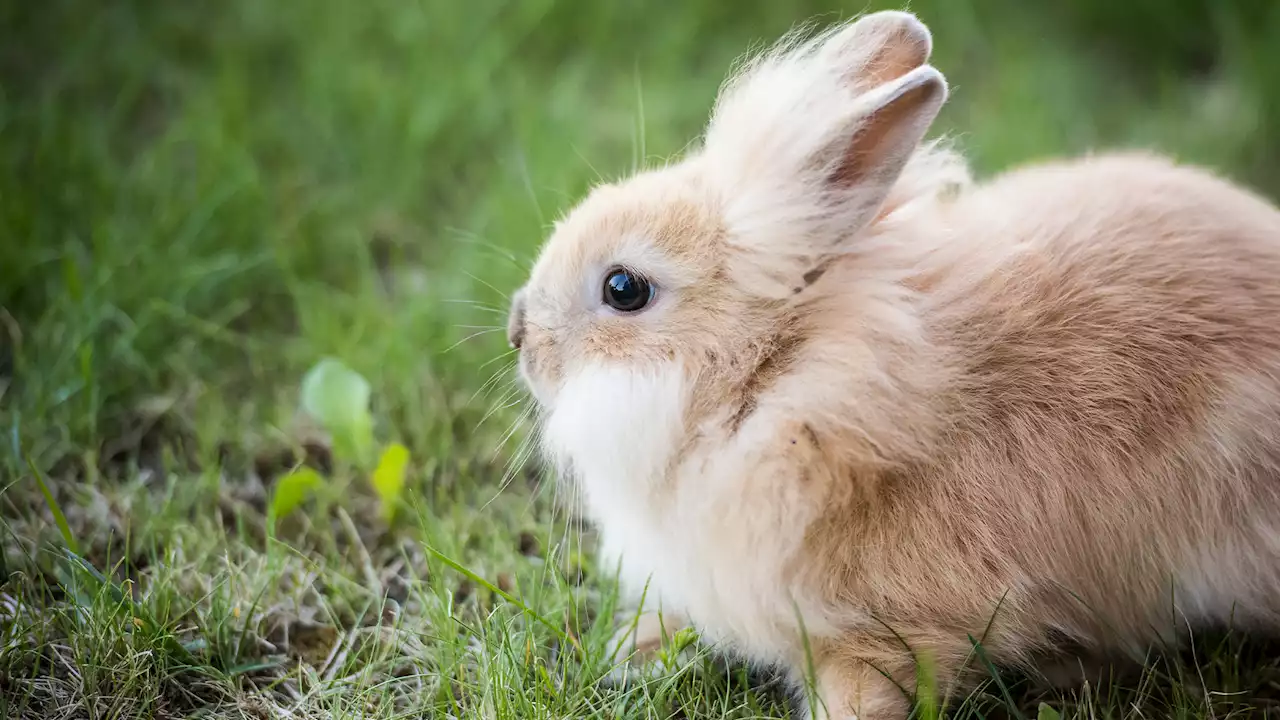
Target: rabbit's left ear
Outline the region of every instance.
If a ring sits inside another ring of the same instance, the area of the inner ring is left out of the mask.
[[[870,223],[948,97],[944,76],[927,63],[932,47],[931,33],[912,14],[881,11],[802,43],[787,42],[750,63],[722,92],[706,137],[705,156],[725,191],[730,223],[752,228],[768,227],[816,243],[810,250],[829,251],[833,243]],[[778,248],[793,253],[800,248]]]
[[[814,57],[817,64],[826,66],[844,75],[844,81],[866,88],[890,82],[927,63],[932,53],[932,37],[930,31],[915,15],[901,11],[882,11],[869,14],[829,31],[815,40]]]
[[[833,144],[824,150],[830,153],[830,158],[815,157],[819,166],[831,166],[826,181],[840,189],[867,196],[863,201],[869,205],[878,205],[902,170],[907,161],[923,139],[947,97],[947,86],[942,74],[928,65],[918,67],[891,81],[873,88],[859,99],[860,110],[850,122],[850,131],[847,138],[837,134]]]

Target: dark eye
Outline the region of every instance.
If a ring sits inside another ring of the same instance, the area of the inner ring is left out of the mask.
[[[633,312],[642,309],[649,303],[653,296],[653,289],[648,281],[636,274],[624,269],[613,269],[606,276],[603,289],[603,301],[612,308],[622,312]]]

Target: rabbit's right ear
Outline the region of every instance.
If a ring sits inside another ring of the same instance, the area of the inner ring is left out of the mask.
[[[749,62],[723,89],[706,136],[704,155],[709,170],[724,192],[727,220],[744,242],[774,243],[773,250],[789,255],[829,253],[842,240],[871,222],[947,98],[947,86],[942,74],[927,64],[933,43],[928,29],[910,13],[879,12],[804,41],[784,40],[777,48]],[[783,237],[807,244],[788,248]]]

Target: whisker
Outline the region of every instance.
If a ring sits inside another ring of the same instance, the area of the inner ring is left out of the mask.
[[[527,501],[526,505],[525,512],[529,513],[533,511],[534,505],[542,492],[545,482],[546,469],[540,467],[537,472],[537,479]],[[552,505],[553,521],[554,523],[555,504],[555,495],[553,491]]]
[[[487,390],[493,389],[491,386],[495,386],[498,379],[504,372],[510,370],[510,367],[503,367],[494,372],[473,394],[468,400],[466,404],[468,406],[475,402],[476,398]]]
[[[527,461],[534,447],[531,438],[527,437],[521,443],[504,474],[494,495],[480,507],[482,511],[495,501],[511,483]],[[494,457],[529,416],[530,411],[526,409],[513,424],[511,428],[495,448]]]
[[[521,445],[516,455],[513,459],[499,486],[497,493],[499,495],[507,489],[523,469],[528,462],[532,455],[534,450],[534,445],[526,439]]]
[[[577,483],[563,477],[558,476],[550,478],[553,483],[552,492],[553,512],[557,513],[563,522],[559,529],[559,540],[557,546],[572,553],[572,545],[570,540],[573,529],[578,490]],[[568,492],[567,502],[562,499],[562,492]],[[552,535],[557,531],[553,526]],[[552,541],[549,536],[548,541]]]
[[[577,510],[579,503],[579,496],[580,490],[576,482],[570,482],[570,503],[565,521],[564,532],[560,543],[568,549],[569,555],[580,555],[582,544],[582,519]]]
[[[512,348],[504,352],[487,361],[478,367],[477,370],[482,370],[488,366],[518,352],[518,348]],[[513,367],[517,364],[513,361],[510,366]]]
[[[548,471],[545,466],[540,465],[537,469],[536,476],[536,480],[528,501],[526,512],[532,511],[533,505],[543,491],[546,476]],[[541,447],[542,439],[542,429],[539,423],[535,419],[532,424],[532,431],[529,437],[535,448]],[[552,520],[555,518],[554,494],[553,492]],[[537,407],[535,403],[533,410],[536,417]]]
[[[559,546],[564,547],[568,547],[568,534],[570,534],[570,528],[573,523],[573,516],[572,512],[564,512],[564,506],[561,505],[561,493],[563,490],[563,483],[555,483],[552,492],[554,502],[556,502],[557,511],[562,513],[561,518],[564,522],[559,533]],[[572,506],[573,498],[573,488],[567,488],[571,495],[568,498],[568,505]]]
[[[497,412],[510,408],[518,404],[523,398],[518,397],[511,402],[507,402],[508,399],[520,392],[520,387],[514,386],[507,390],[494,406],[486,413],[475,427],[476,431],[491,417]]]
[[[532,264],[532,258],[523,255],[519,256],[509,249],[482,240],[472,232],[457,228],[450,228],[451,232],[455,233],[461,241],[491,250],[520,269],[528,271]]]
[[[523,422],[529,415],[530,409],[526,408],[512,425],[508,431],[499,442],[492,453],[491,460],[496,460],[498,452],[502,449],[500,448],[507,443]]]
[[[535,451],[536,447],[531,436],[526,436],[521,442],[514,457],[508,464],[508,468],[504,476],[504,486],[512,481],[517,474],[523,470]],[[524,426],[530,415],[526,414],[521,416],[520,421],[516,428]]]
[[[501,326],[493,325],[479,325],[459,324],[455,324],[454,327],[461,329],[505,329]]]
[[[509,294],[502,291],[490,283],[480,278],[469,272],[464,271],[464,273],[473,280],[487,287],[500,295],[509,302],[510,298]]]
[[[459,346],[477,337],[494,332],[503,331],[506,329],[499,327],[491,328],[474,333],[462,339],[443,350],[440,354],[445,354],[455,349]]]
[[[513,380],[509,379],[505,385],[497,382],[484,391],[481,397],[483,401],[487,402],[496,390],[501,386],[502,390],[502,395],[503,401],[511,397],[516,386]],[[486,415],[489,413],[486,410]]]
[[[530,447],[530,443],[525,439],[516,450],[516,454],[512,456],[512,460],[507,462],[507,469],[503,471],[502,478],[498,483],[498,488],[484,505],[479,506],[482,512],[493,503],[512,482],[507,478],[515,478],[526,454],[526,448]]]
[[[453,304],[458,304],[467,305],[478,309],[496,314],[506,315],[508,310],[498,307],[485,304],[474,300],[456,299],[444,299],[443,302]]]

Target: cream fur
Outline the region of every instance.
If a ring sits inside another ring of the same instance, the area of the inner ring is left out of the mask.
[[[684,426],[683,412],[687,402],[684,369],[674,364],[639,370],[620,366],[590,365],[566,380],[546,420],[545,445],[565,473],[579,482],[589,512],[600,526],[602,565],[620,564],[623,587],[635,598],[648,591],[652,610],[673,610],[678,616],[693,612],[716,620],[702,626],[709,638],[730,640],[757,659],[776,661],[796,626],[792,600],[776,580],[787,572],[786,560],[802,543],[802,527],[787,527],[790,522],[804,517],[804,498],[780,496],[753,497],[767,504],[744,504],[739,478],[759,471],[769,455],[759,451],[772,440],[771,429],[760,423],[745,429],[731,452],[708,457],[692,465],[674,458]],[[610,407],[639,422],[610,415]],[[757,623],[761,616],[771,617],[767,624]],[[715,557],[709,568],[705,558]]]
[[[598,189],[556,227],[513,311],[511,337],[521,347],[521,368],[542,407],[547,454],[579,489],[633,595],[649,583],[650,597],[730,651],[802,672],[806,630],[822,699],[832,717],[902,718],[909,705],[893,683],[914,687],[916,654],[929,653],[947,690],[969,683],[967,635],[982,636],[995,662],[1032,666],[1070,641],[1098,654],[1137,651],[1213,621],[1280,629],[1280,210],[1210,173],[1144,155],[1108,155],[1025,168],[975,186],[958,154],[921,138],[947,95],[943,77],[927,64],[933,37],[906,13],[876,13],[806,40],[795,36],[743,66],[721,93],[703,145],[680,162]],[[602,275],[618,263],[644,274],[657,288],[653,305],[631,315],[611,311],[600,302]]]

